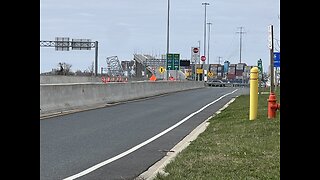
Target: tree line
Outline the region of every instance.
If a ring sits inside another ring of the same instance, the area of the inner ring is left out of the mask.
[[[86,70],[80,71],[82,70],[78,70],[74,72],[71,69],[72,65],[64,62],[60,62],[57,65],[58,67],[51,70],[53,71],[44,73],[41,74],[52,75],[58,75],[71,76],[75,75],[80,76],[93,76],[94,74],[94,61]]]

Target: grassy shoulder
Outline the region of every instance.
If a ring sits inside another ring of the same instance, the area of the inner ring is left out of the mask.
[[[184,150],[176,156],[174,160],[166,166],[164,171],[170,174],[166,176],[159,174],[156,176],[155,180],[167,180],[182,179],[186,180],[205,179],[280,179],[280,113],[278,110],[276,118],[271,120],[267,118],[268,104],[267,100],[270,94],[261,94],[258,98],[258,114],[256,120],[249,120],[249,112],[250,96],[246,95],[240,96],[227,108],[210,120],[210,124],[204,132]],[[276,95],[280,100],[280,90],[277,90]]]

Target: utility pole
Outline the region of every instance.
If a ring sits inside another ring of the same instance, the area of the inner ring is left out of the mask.
[[[239,33],[240,35],[240,64],[241,62],[241,58],[242,44],[242,34],[246,33],[242,31],[243,29],[243,27],[239,27],[240,29],[240,31],[236,33]]]

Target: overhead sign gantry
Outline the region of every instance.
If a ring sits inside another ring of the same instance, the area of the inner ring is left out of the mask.
[[[40,41],[40,47],[54,47],[56,51],[69,51],[71,46],[72,50],[91,50],[91,48],[95,48],[95,76],[96,76],[99,74],[97,73],[98,69],[98,41],[93,42],[89,39],[72,39],[70,42],[69,37],[57,37],[56,36],[55,41]]]

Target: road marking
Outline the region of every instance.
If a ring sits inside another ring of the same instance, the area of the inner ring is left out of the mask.
[[[100,163],[89,168],[77,174],[71,176],[64,179],[62,180],[72,180],[78,178],[87,174],[94,171],[95,170],[110,163],[123,157],[135,151],[148,144],[162,136],[169,132],[183,123],[188,120],[195,115],[199,113],[209,106],[215,103],[223,98],[228,95],[232,94],[238,90],[238,89],[235,90],[229,93],[225,94],[212,102],[202,107],[202,108],[195,112],[189,115],[174,125],[168,128],[162,132],[147,140],[141,143],[122,153],[118,155]]]
[[[162,174],[162,175],[166,176],[167,172],[164,171],[165,168],[181,151],[189,146],[191,142],[195,140],[200,134],[204,132],[210,123],[209,120],[229,106],[235,99],[236,98],[233,98],[228,102],[214,114],[206,119],[206,120],[199,125],[193,130],[177,144],[170,150],[168,152],[163,158],[154,164],[147,170],[139,175],[136,179],[150,180],[154,179],[158,173]]]

